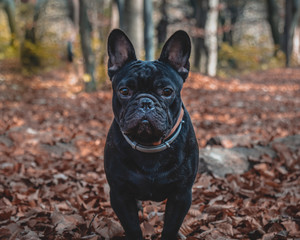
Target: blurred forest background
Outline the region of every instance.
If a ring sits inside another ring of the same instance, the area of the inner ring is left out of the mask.
[[[0,0],[0,59],[11,58],[19,58],[24,73],[29,74],[64,64],[68,61],[74,63],[74,68],[78,71],[77,75],[87,91],[94,91],[97,85],[101,86],[107,78],[106,71],[106,39],[111,29],[119,27],[125,31],[133,42],[138,56],[142,59],[151,60],[157,58],[163,43],[170,34],[179,29],[185,29],[192,38],[193,48],[191,64],[192,70],[211,76],[234,76],[251,71],[263,70],[276,67],[298,65],[300,61],[300,27],[299,23],[300,1],[296,0],[249,0],[180,0],[172,1],[164,0],[160,1],[154,0],[49,0]]]
[[[103,0],[0,0],[0,239],[49,240],[73,239],[84,240],[124,239],[124,232],[110,205],[109,190],[104,171],[103,160],[105,139],[113,117],[111,84],[106,73],[107,69],[106,40],[111,29],[121,27],[132,41],[139,57],[147,60],[156,59],[165,40],[178,29],[187,30],[192,40],[191,71],[182,91],[183,101],[191,117],[200,149],[199,161],[200,167],[193,189],[193,203],[180,230],[180,239],[193,240],[199,239],[212,240],[236,239],[265,240],[279,240],[300,239],[300,37],[300,0]],[[139,216],[144,238],[150,240],[160,239],[163,223],[165,203],[143,202],[143,212]]]

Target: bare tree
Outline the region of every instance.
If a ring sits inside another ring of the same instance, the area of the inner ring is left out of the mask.
[[[31,47],[28,47],[27,44],[29,43],[36,46],[37,40],[36,32],[37,28],[37,23],[40,18],[40,17],[47,5],[48,1],[49,0],[37,0],[34,6],[34,11],[33,15],[32,24],[27,24],[25,30],[24,42],[21,44],[20,55],[22,66],[26,68],[27,70],[31,71],[40,66],[41,62],[39,57],[36,52],[37,51],[32,51]],[[24,0],[21,2],[31,4],[30,1]]]
[[[221,26],[222,26],[223,37],[222,41],[227,43],[231,46],[233,46],[233,39],[234,27],[238,19],[238,18],[246,4],[246,1],[236,0],[220,0],[220,5],[219,18]]]
[[[7,16],[8,21],[11,34],[11,45],[13,45],[16,35],[16,30],[15,13],[15,5],[13,0],[0,0],[0,4],[5,12]]]
[[[293,41],[294,31],[298,23],[299,18],[300,14],[300,1],[298,0],[286,0],[285,7],[285,22],[283,38],[283,51],[285,52],[286,58],[286,66],[290,66],[290,60],[293,47]]]
[[[143,0],[125,0],[124,9],[124,30],[131,40],[133,44],[135,47],[136,54],[139,59],[141,56],[142,49],[143,43]]]
[[[300,61],[300,24],[298,21],[298,24],[296,28],[295,28],[293,40],[293,47],[292,54],[295,58],[296,61],[299,65]]]
[[[115,0],[115,1],[117,4],[118,9],[119,13],[119,26],[123,31],[124,29],[124,10],[125,0]]]
[[[279,20],[280,18],[278,1],[274,0],[267,0],[268,20],[271,28],[272,36],[275,47],[275,56],[277,53],[279,48],[285,53],[286,59],[286,66],[289,66],[290,64],[291,55],[293,47],[293,38],[295,29],[298,24],[300,16],[300,0],[285,0],[285,7],[284,30],[282,34],[279,30]]]
[[[268,0],[266,1],[267,5],[267,10],[268,12],[267,19],[270,25],[273,41],[275,46],[275,50],[274,55],[277,55],[278,51],[281,47],[282,44],[281,37],[279,30],[279,18],[280,20],[279,13],[279,8],[277,0]]]
[[[218,51],[217,31],[218,25],[218,16],[219,8],[218,10],[219,0],[209,0],[209,8],[205,29],[205,42],[207,46],[208,52],[208,57],[207,74],[210,76],[215,76],[217,71]]]
[[[79,8],[80,8],[79,4],[79,0],[69,0],[67,1],[69,12],[69,17],[73,23],[74,30],[70,39],[67,44],[67,49],[68,59],[71,63],[73,60],[73,54],[74,56],[73,49],[73,45],[75,41],[76,37],[77,33],[78,35],[79,21]]]
[[[79,16],[79,30],[81,38],[81,44],[82,52],[84,59],[84,67],[85,73],[84,77],[85,85],[85,90],[89,92],[91,91],[95,91],[96,89],[96,85],[94,73],[95,67],[95,58],[91,45],[91,43],[92,25],[88,16],[88,2],[84,0],[79,0],[80,5]]]
[[[197,0],[191,0],[191,3],[194,10],[194,16],[196,20],[196,28],[197,30],[194,37],[194,61],[193,65],[195,69],[198,69],[203,72],[206,73],[207,69],[207,63],[208,53],[204,37],[205,27],[207,19],[207,15],[209,6],[209,4],[208,0],[199,1]]]
[[[157,37],[159,49],[163,45],[166,39],[167,35],[168,20],[167,9],[167,0],[162,0],[160,4],[160,10],[161,18],[156,28],[157,32]]]
[[[154,48],[153,41],[154,35],[153,16],[152,17],[153,11],[153,5],[152,0],[144,0],[144,38],[145,56],[145,60],[153,60],[154,58]]]
[[[69,6],[69,16],[73,22],[75,27],[75,36],[79,27],[81,46],[84,62],[84,69],[85,73],[83,77],[85,84],[85,91],[92,91],[96,90],[96,76],[102,83],[106,77],[106,74],[104,68],[99,68],[95,77],[95,72],[96,66],[104,66],[106,59],[106,52],[105,48],[106,44],[106,40],[111,27],[112,1],[108,0],[96,0],[90,1],[82,0],[68,0]],[[102,47],[98,48],[96,54],[94,49],[92,47],[92,34],[93,32],[97,33],[97,38],[98,36]],[[68,47],[72,45],[69,41]],[[68,55],[73,55],[70,51]],[[71,39],[72,42],[76,39]]]

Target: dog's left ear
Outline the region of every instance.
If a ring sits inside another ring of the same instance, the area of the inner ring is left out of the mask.
[[[108,38],[107,48],[109,57],[108,64],[108,73],[109,77],[111,77],[122,67],[127,63],[136,60],[136,56],[134,48],[131,42],[124,32],[119,29],[114,29],[110,34]]]
[[[180,30],[176,32],[168,39],[163,48],[160,56],[159,61],[165,62],[172,66],[181,76],[184,81],[187,77],[189,72],[190,65],[189,60],[191,49],[191,43],[190,39],[188,35],[185,31],[181,30]]]

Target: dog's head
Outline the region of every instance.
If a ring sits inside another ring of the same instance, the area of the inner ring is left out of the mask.
[[[188,75],[189,69],[189,58],[191,49],[191,45],[189,37],[185,31],[178,31],[173,34],[164,45],[159,59],[155,61],[141,61],[136,59],[134,47],[126,35],[120,30],[117,29],[112,31],[108,39],[108,53],[109,57],[108,64],[108,73],[112,82],[113,90],[113,109],[116,120],[120,127],[122,132],[137,142],[148,145],[150,145],[163,139],[168,135],[175,124],[182,108],[182,103],[180,94],[183,83]]]

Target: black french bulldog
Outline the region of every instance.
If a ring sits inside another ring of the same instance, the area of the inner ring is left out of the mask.
[[[183,31],[178,31],[171,36],[164,46],[159,59],[155,61],[141,61],[136,59],[135,51],[132,44],[128,38],[121,30],[115,29],[111,33],[108,39],[108,73],[112,81],[113,93],[113,111],[115,117],[108,134],[105,149],[105,170],[110,189],[111,205],[118,217],[125,231],[127,239],[138,240],[143,238],[139,223],[137,200],[145,200],[162,201],[167,199],[163,230],[161,239],[167,240],[176,239],[180,227],[191,205],[192,195],[191,189],[197,172],[198,164],[198,147],[192,124],[188,113],[183,105],[180,93],[184,82],[188,75],[189,69],[189,59],[191,48],[189,36]]]

